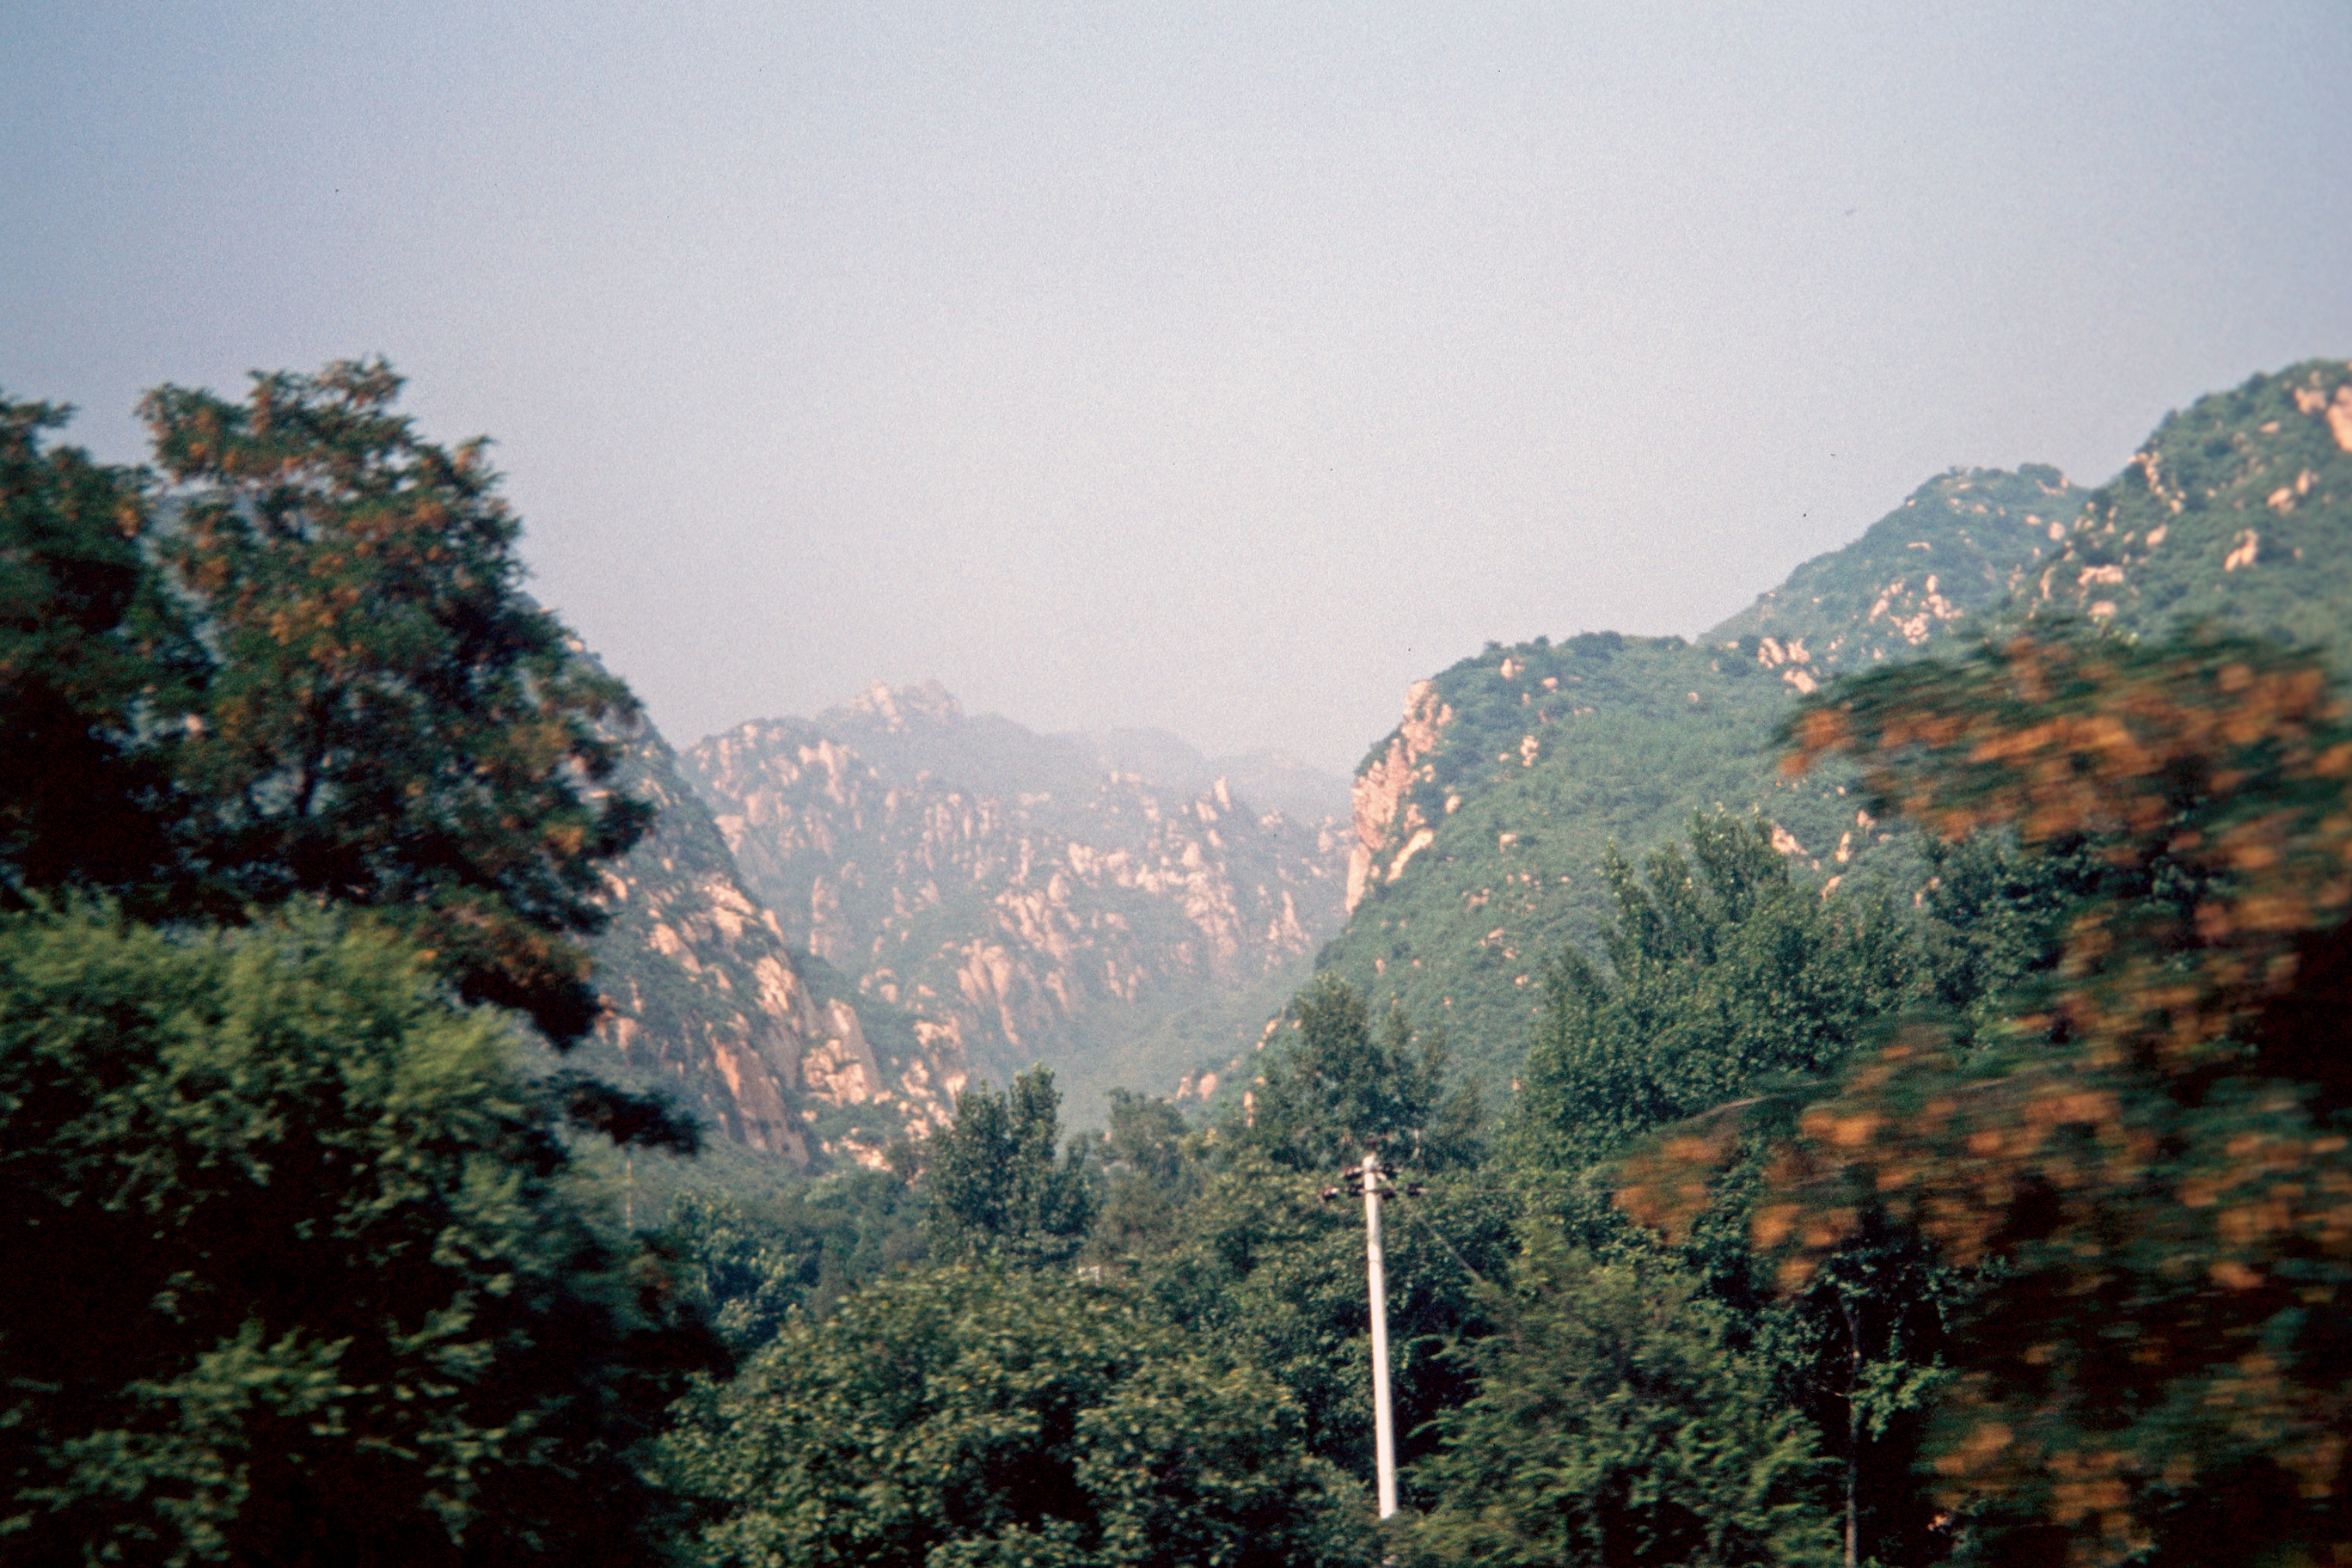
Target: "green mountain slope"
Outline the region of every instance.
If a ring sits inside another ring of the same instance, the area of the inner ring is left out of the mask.
[[[1698,810],[1762,808],[1781,828],[1781,842],[1835,873],[1874,839],[1830,777],[1787,782],[1774,776],[1771,738],[1793,692],[1773,666],[1738,649],[1595,634],[1487,651],[1415,688],[1404,722],[1359,773],[1351,919],[1321,959],[1381,1006],[1397,1001],[1422,1022],[1445,1025],[1461,1068],[1502,1089],[1515,1070],[1540,996],[1543,963],[1565,944],[1591,945],[1607,905],[1604,856],[1612,842],[1636,851],[1681,829]]]
[[[2010,601],[2048,557],[2055,557],[2089,494],[2048,467],[2028,466],[2016,472],[1955,469],[1922,486],[1851,544],[1798,566],[1785,584],[1699,638],[1709,648],[1736,643],[1796,684],[1853,671],[1886,659],[1911,657],[1957,621]]]
[[[2205,398],[2167,418],[2118,477],[2094,494],[2069,531],[2063,551],[2038,573],[2031,589],[2033,605],[2063,607],[2148,637],[2207,621],[2329,648],[2341,665],[2352,655],[2352,367],[2336,361],[2311,361]]]
[[[1846,548],[1818,558],[1694,644],[1601,634],[1489,649],[1412,688],[1400,726],[1373,749],[1356,777],[1349,923],[1320,960],[1383,1006],[1392,1000],[1453,1033],[1457,1060],[1496,1089],[1507,1087],[1525,1050],[1546,958],[1569,943],[1590,949],[1608,906],[1601,861],[1612,842],[1633,858],[1683,831],[1695,809],[1759,810],[1779,828],[1781,846],[1833,887],[1903,857],[1843,795],[1837,777],[1778,778],[1771,736],[1797,693],[1875,662],[1930,654],[1969,619],[2065,609],[2147,635],[2203,620],[2352,649],[2352,371],[2337,362],[2311,362],[2207,398],[2168,418],[2120,477],[2095,492],[2070,486],[2052,468],[1953,471],[1930,481]]]

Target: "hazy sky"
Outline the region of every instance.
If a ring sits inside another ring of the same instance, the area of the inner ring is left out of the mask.
[[[118,459],[141,455],[131,405],[158,381],[241,389],[244,372],[381,352],[410,377],[407,405],[436,438],[489,433],[525,522],[535,589],[632,681],[674,742],[924,676],[1035,728],[1165,725],[1215,752],[1276,747],[1343,769],[1393,722],[1404,686],[1491,641],[1601,628],[1691,635],[1861,530],[1942,468],[2043,460],[2104,480],[2168,407],[2305,356],[2352,353],[2352,5],[1041,5],[10,4],[0,5],[0,389],[80,405],[74,437]]]

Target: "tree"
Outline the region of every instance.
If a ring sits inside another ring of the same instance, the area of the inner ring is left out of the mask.
[[[451,1009],[415,953],[371,925],[312,918],[219,936],[184,929],[168,937],[96,909],[0,915],[0,1274],[14,1285],[0,1300],[0,1555],[25,1562],[423,1564],[643,1562],[667,1506],[642,1476],[642,1451],[689,1372],[719,1361],[660,1261],[628,1246],[580,1193],[561,1138],[509,1058],[515,1043],[496,1018]]]
[[[202,655],[141,549],[148,520],[143,482],[136,472],[93,464],[79,448],[42,446],[41,433],[65,424],[66,409],[0,400],[0,884],[15,891],[74,887],[109,889],[151,904],[170,877],[168,726],[178,722]]]
[[[1606,972],[1570,952],[1555,965],[1510,1140],[1523,1183],[1589,1247],[1606,1247],[1613,1264],[1662,1266],[1606,1207],[1617,1161],[1660,1130],[1710,1114],[1700,1137],[1718,1139],[1739,1174],[1703,1191],[1708,1205],[1674,1257],[1725,1313],[1718,1329],[1769,1373],[1780,1394],[1816,1424],[1823,1452],[1840,1462],[1848,1560],[1905,1561],[1941,1548],[1922,1528],[1932,1510],[1913,1481],[1923,1395],[1933,1384],[1949,1282],[1928,1267],[1911,1239],[1884,1226],[1841,1250],[1796,1302],[1776,1308],[1748,1246],[1748,1204],[1768,1144],[1721,1107],[1806,1100],[1916,992],[1916,943],[1887,910],[1851,895],[1832,900],[1793,877],[1763,822],[1715,815],[1693,818],[1688,854],[1671,845],[1649,855],[1641,874],[1614,852],[1606,862],[1618,917],[1603,932]]]
[[[1059,1099],[1050,1069],[1040,1067],[1017,1076],[1009,1094],[1000,1094],[982,1083],[958,1094],[954,1121],[930,1140],[925,1228],[932,1255],[942,1261],[985,1257],[1034,1265],[1066,1261],[1082,1247],[1095,1211],[1095,1194],[1087,1181],[1080,1150],[1075,1143],[1063,1160],[1055,1159]]]
[[[1955,1263],[1998,1265],[1952,1344],[1958,1377],[1933,1452],[1940,1484],[1984,1551],[2091,1563],[2320,1559],[2352,1549],[2352,1075],[2341,1037],[2352,998],[2352,725],[2321,661],[2311,654],[2225,637],[2140,647],[2061,626],[1981,647],[1958,663],[1892,668],[1820,695],[1793,721],[1796,766],[1833,752],[1859,758],[1876,812],[1899,813],[1946,838],[2004,832],[2029,856],[2078,857],[2096,873],[2065,914],[2057,962],[2030,968],[1996,1027],[1926,1016],[1856,1062],[1777,1156],[1754,1235],[1800,1288],[1822,1257],[1877,1214],[1914,1226]],[[1711,1151],[1707,1138],[1674,1137],[1635,1174],[1626,1197],[1647,1218],[1672,1220]]]
[[[1795,880],[1762,822],[1701,815],[1691,823],[1689,858],[1671,845],[1650,855],[1641,876],[1613,849],[1605,865],[1618,914],[1603,935],[1608,973],[1570,950],[1554,965],[1512,1138],[1521,1162],[1563,1173],[1623,1151],[1633,1139],[1777,1082],[1829,1071],[1903,998],[1909,965],[1902,931],[1882,912],[1825,899]]]
[[[1425,1033],[1418,1039],[1402,1011],[1392,1009],[1375,1030],[1360,995],[1344,981],[1320,973],[1292,1000],[1288,1012],[1293,1031],[1269,1060],[1240,1125],[1229,1130],[1237,1141],[1264,1150],[1274,1162],[1295,1170],[1333,1172],[1376,1147],[1396,1161],[1428,1172],[1475,1163],[1483,1111],[1475,1087],[1444,1092],[1449,1047],[1441,1030]]]
[[[914,1264],[923,1258],[919,1200],[898,1176],[887,1172],[851,1168],[759,1200],[741,1200],[718,1190],[688,1190],[673,1200],[661,1240],[680,1258],[688,1292],[733,1347],[747,1352],[772,1342],[795,1310],[823,1318],[846,1295],[892,1269]]]
[[[1475,1397],[1439,1418],[1445,1440],[1417,1478],[1436,1503],[1408,1532],[1417,1561],[1629,1568],[1649,1564],[1832,1563],[1835,1542],[1819,1499],[1822,1466],[1806,1423],[1780,1399],[1769,1366],[1734,1348],[1722,1309],[1695,1293],[1692,1282],[1656,1262],[1601,1264],[1547,1244],[1538,1235],[1514,1269],[1512,1289],[1496,1303],[1504,1328],[1470,1350],[1482,1375]]]
[[[1163,1253],[1181,1240],[1181,1209],[1200,1194],[1205,1177],[1204,1166],[1187,1134],[1181,1113],[1169,1101],[1115,1089],[1109,1092],[1109,1129],[1092,1152],[1102,1166],[1102,1198],[1087,1246],[1087,1256],[1111,1263],[1130,1263]]]
[[[598,1006],[578,937],[600,927],[597,863],[624,852],[649,820],[642,803],[597,789],[618,758],[594,726],[635,716],[626,689],[585,660],[561,625],[520,593],[519,523],[500,498],[480,439],[446,449],[422,439],[394,406],[401,382],[382,361],[334,363],[317,375],[258,374],[245,404],[166,384],[142,404],[163,479],[163,524],[151,534],[152,556],[193,624],[209,661],[171,756],[185,850],[222,911],[309,895],[371,907],[428,950],[463,997],[522,1009],[560,1045],[586,1033]]]
[[[731,1384],[704,1389],[666,1444],[667,1476],[713,1512],[698,1542],[705,1563],[926,1568],[945,1564],[1218,1565],[1222,1568],[1369,1563],[1369,1511],[1342,1479],[1299,1450],[1296,1404],[1278,1384],[1207,1352],[1150,1314],[1133,1295],[1055,1275],[962,1266],[885,1280],[852,1298],[822,1324],[799,1318]]]
[[[1323,1190],[1332,1175],[1288,1171],[1252,1144],[1234,1149],[1202,1194],[1182,1210],[1170,1246],[1137,1260],[1137,1276],[1161,1312],[1197,1337],[1233,1346],[1296,1394],[1309,1450],[1366,1480],[1372,1477],[1374,1453],[1365,1248],[1361,1206],[1328,1199]],[[1474,1272],[1500,1273],[1511,1250],[1508,1198],[1480,1184],[1455,1194],[1438,1178],[1421,1195],[1386,1207],[1388,1309],[1394,1404],[1402,1458],[1409,1460],[1435,1441],[1431,1417],[1465,1394],[1465,1368],[1446,1352],[1458,1337],[1488,1330]]]

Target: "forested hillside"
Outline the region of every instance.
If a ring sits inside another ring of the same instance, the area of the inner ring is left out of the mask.
[[[2328,649],[2339,659],[2352,657],[2352,366],[2316,360],[2204,398],[2167,418],[2120,476],[2095,492],[2070,524],[2062,552],[2037,574],[2031,592],[2033,605],[2069,609],[2147,637],[2210,622]]]
[[[2193,406],[2065,520],[2049,475],[1954,475],[1710,640],[1575,637],[1488,652],[1424,683],[1360,780],[1349,928],[1204,1116],[1123,1089],[1074,1137],[1051,1068],[960,1083],[958,1018],[992,1018],[1009,1046],[1082,984],[1266,986],[1307,941],[1289,875],[1339,896],[1337,853],[1223,788],[1173,803],[1086,747],[961,720],[940,692],[878,693],[846,719],[739,730],[698,766],[737,813],[704,814],[625,689],[517,587],[516,526],[474,447],[435,447],[393,409],[398,381],[375,363],[259,378],[243,404],[167,386],[148,400],[157,469],[107,468],[48,440],[54,411],[7,404],[0,432],[0,721],[17,741],[0,816],[0,1254],[18,1289],[0,1307],[0,1557],[46,1563],[1065,1564],[1065,1568],[2058,1564],[2108,1568],[2343,1562],[2352,1552],[2347,1326],[2352,1323],[2352,706],[2341,669],[2352,372],[2315,363]],[[1391,1441],[1378,1435],[1364,1198],[1382,1204]],[[776,877],[849,965],[796,952],[748,884]],[[1059,782],[1007,797],[930,773],[926,755],[989,783]],[[1621,858],[1593,838],[1675,817]],[[657,1160],[661,1203],[633,1213],[637,1168]]]
[[[1590,952],[1611,904],[1605,855],[1612,843],[1631,858],[1681,833],[1696,810],[1754,812],[1773,826],[1781,848],[1808,870],[1864,885],[1887,827],[1868,818],[1834,770],[1791,781],[1777,775],[1775,736],[1797,700],[1835,677],[1937,651],[1976,622],[2063,609],[2140,636],[2209,622],[2341,649],[2352,647],[2352,549],[2347,546],[2352,405],[2342,364],[2315,361],[2206,398],[2167,419],[2119,478],[2090,492],[2047,468],[1956,471],[1928,482],[1849,546],[1814,560],[1694,644],[1600,634],[1489,649],[1413,688],[1399,727],[1374,748],[1357,775],[1349,923],[1319,961],[1375,1000],[1453,1029],[1460,1060],[1494,1088],[1507,1088],[1528,1045],[1545,963],[1568,949]]]

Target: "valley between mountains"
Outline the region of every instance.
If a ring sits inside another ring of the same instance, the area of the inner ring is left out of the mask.
[[[1900,886],[1911,848],[1869,816],[1833,771],[1782,777],[1778,731],[1795,700],[1849,672],[1938,653],[2004,623],[2065,614],[2135,637],[2210,625],[2352,652],[2352,366],[2312,360],[2169,415],[2117,477],[2088,489],[2043,466],[1936,476],[1845,547],[1803,564],[1738,615],[1691,639],[1594,631],[1483,649],[1412,687],[1398,722],[1345,781],[1276,755],[1212,759],[1160,731],[1041,736],[1001,716],[967,714],[945,686],[879,687],[814,718],[753,719],[681,751],[646,729],[618,784],[660,808],[656,831],[609,872],[597,962],[607,1012],[587,1052],[605,1077],[674,1094],[719,1136],[713,1158],[748,1169],[885,1163],[892,1144],[944,1126],[959,1089],[1044,1063],[1055,1070],[1071,1123],[1096,1125],[1114,1088],[1199,1105],[1239,1097],[1290,995],[1320,967],[1449,1037],[1454,1066],[1497,1101],[1511,1093],[1553,958],[1593,948],[1608,910],[1611,847],[1634,859],[1713,810],[1761,814],[1776,844],[1830,898]]]

